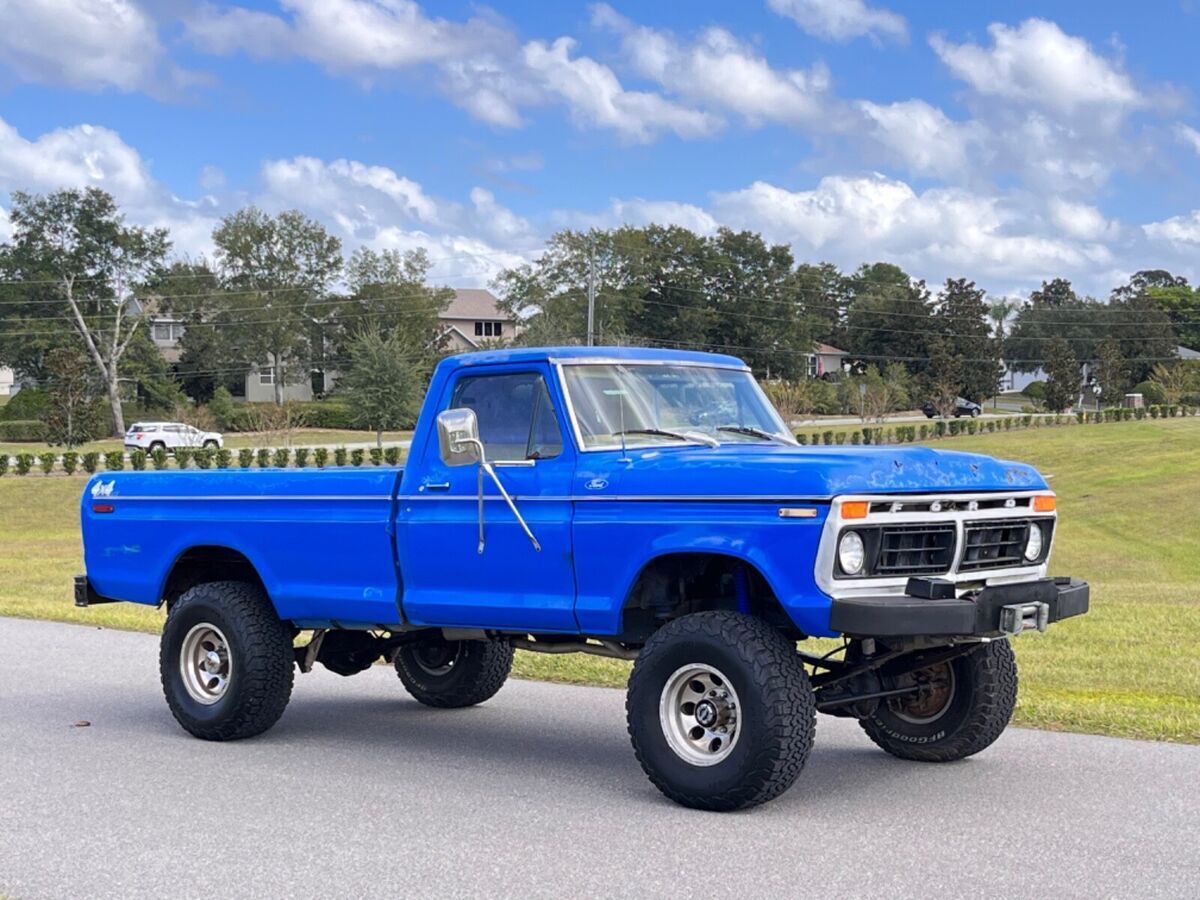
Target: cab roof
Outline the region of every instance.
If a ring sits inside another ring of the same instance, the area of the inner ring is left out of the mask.
[[[638,347],[589,346],[560,346],[556,347],[521,347],[459,354],[447,358],[442,362],[455,368],[477,365],[540,362],[602,362],[606,361],[629,362],[679,363],[739,368],[748,368],[742,360],[729,355],[673,349]]]

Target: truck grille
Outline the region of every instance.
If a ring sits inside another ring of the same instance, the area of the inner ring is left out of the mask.
[[[955,526],[949,523],[886,526],[881,529],[878,552],[873,572],[876,576],[906,576],[940,574],[949,571],[953,560],[955,545]]]
[[[983,569],[1003,568],[1008,566],[1025,564],[1024,551],[1028,537],[1030,524],[1028,520],[995,520],[991,521],[970,522],[965,525],[965,546],[962,559],[958,567],[959,571],[971,571]]]

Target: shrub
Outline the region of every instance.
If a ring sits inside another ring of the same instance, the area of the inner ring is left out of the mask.
[[[967,423],[967,430],[970,435],[975,435],[977,432],[977,424],[974,420]]]
[[[961,424],[958,420],[951,420],[948,424],[948,431],[950,436],[956,436],[960,433]]]
[[[208,405],[208,410],[212,415],[218,428],[222,430],[235,430],[237,414],[237,407],[230,392],[223,385],[217,387]]]
[[[400,465],[401,457],[401,449],[398,445],[385,448],[384,455],[385,462],[390,466],[396,466]]]
[[[835,443],[838,445],[844,445],[846,436],[844,432],[838,432],[835,436]]]
[[[53,452],[45,452],[37,456],[38,460],[39,466],[44,474],[48,475],[52,472],[57,459],[57,454]]]
[[[0,422],[0,440],[12,442],[44,442],[47,436],[45,423],[38,420],[9,420]]]
[[[921,440],[924,441],[928,439],[929,433],[929,428],[928,424],[921,424],[919,428],[919,435]]]
[[[1025,415],[1023,418],[1023,423],[1025,428],[1029,428],[1033,421],[1033,415]]]
[[[860,445],[862,441],[862,435],[860,431],[856,430],[850,433],[851,445]]]
[[[340,447],[335,449],[334,454],[335,466],[342,467],[347,466],[348,454],[346,448]]]
[[[3,477],[8,471],[10,463],[10,458],[6,452],[0,452],[0,477]]]
[[[44,421],[50,408],[49,392],[34,388],[25,388],[11,396],[7,404],[0,408],[0,420],[9,421]]]
[[[1163,388],[1159,383],[1152,381],[1143,381],[1134,386],[1132,393],[1141,393],[1147,406],[1151,406],[1160,405],[1166,402],[1166,397]]]
[[[232,464],[233,455],[231,450],[225,448],[221,448],[215,452],[215,464],[218,469],[228,469]]]
[[[351,450],[350,457],[351,464],[356,467],[363,465],[365,454],[362,448]]]
[[[1176,417],[1178,412],[1178,406],[1175,404],[1170,404],[1167,408],[1168,417]]]
[[[323,447],[315,448],[313,455],[315,465],[319,468],[323,468],[328,464],[329,453],[328,449]]]
[[[167,468],[169,458],[165,449],[161,448],[156,448],[150,457],[155,470],[162,471]]]
[[[35,457],[29,453],[20,453],[15,456],[16,461],[15,470],[16,474],[22,476],[27,475],[34,465]]]
[[[370,448],[369,455],[370,460],[373,465],[378,466],[382,465],[383,461],[383,449],[379,446]]]
[[[1012,424],[1013,420],[1012,417],[1007,417],[1003,420],[1004,422],[1004,430],[1009,432],[1012,428]]]
[[[145,451],[141,449],[135,449],[129,453],[129,460],[131,468],[137,471],[142,471],[146,468],[147,455]]]
[[[1155,419],[1159,418],[1160,411],[1160,407],[1157,405],[1152,405],[1149,407],[1149,411],[1151,418]]]
[[[946,435],[947,429],[947,423],[943,420],[939,420],[934,425],[934,429],[937,437],[942,437]]]
[[[259,448],[256,453],[256,461],[259,468],[266,468],[270,467],[271,451],[265,448]]]
[[[93,474],[97,471],[99,462],[99,454],[93,451],[84,453],[81,458],[83,468],[86,473]]]
[[[65,451],[62,455],[62,469],[68,475],[72,475],[77,471],[79,460],[79,454],[74,451]]]
[[[182,470],[188,468],[193,458],[193,451],[186,448],[180,448],[175,451],[175,459],[177,468]]]
[[[238,451],[238,465],[244,469],[250,468],[254,462],[255,454],[253,450],[249,448],[243,448]]]
[[[296,468],[302,468],[306,467],[310,451],[309,448],[300,447],[296,449],[294,453],[294,464]]]
[[[807,445],[808,440],[806,433],[796,432],[795,437],[797,441],[800,445]]]
[[[125,455],[123,450],[116,450],[104,454],[104,459],[105,469],[109,471],[120,471],[124,469],[125,465]]]
[[[820,435],[814,432],[811,436],[810,443],[815,446],[820,444]]]
[[[863,428],[861,433],[862,435],[862,444],[870,444],[871,442],[872,430],[869,428]]]
[[[212,468],[214,460],[214,451],[208,448],[204,448],[195,451],[194,458],[197,468],[205,470]]]
[[[274,451],[272,458],[272,463],[274,467],[281,468],[287,468],[291,454],[289,448],[279,448]]]
[[[1021,393],[1026,397],[1032,400],[1040,401],[1044,401],[1046,397],[1046,381],[1035,380],[1022,389]]]

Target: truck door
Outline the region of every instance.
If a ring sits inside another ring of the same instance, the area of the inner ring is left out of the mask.
[[[411,449],[423,475],[400,498],[399,515],[404,614],[415,624],[555,632],[577,632],[574,610],[575,590],[571,542],[572,503],[570,497],[575,454],[553,397],[547,368],[527,365],[464,369],[456,374],[448,384],[436,410],[466,407],[474,410],[487,457],[542,548],[537,551],[489,478],[484,479],[484,543],[479,551],[477,466],[448,467],[440,459],[436,433],[429,434],[425,447]]]

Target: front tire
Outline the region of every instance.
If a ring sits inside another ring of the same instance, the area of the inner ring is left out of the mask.
[[[294,677],[291,629],[279,619],[265,593],[258,586],[241,582],[215,582],[197,585],[183,594],[171,607],[160,644],[160,672],[164,694],[174,717],[186,731],[199,738],[214,741],[229,741],[255,736],[271,728],[283,713],[290,698]]]
[[[447,641],[439,635],[432,634],[400,647],[395,656],[394,663],[399,678],[410,695],[420,703],[434,708],[461,708],[479,704],[493,697],[505,683],[511,670],[514,650],[507,641]]]
[[[926,690],[909,699],[899,698],[881,702],[873,713],[859,722],[874,743],[887,752],[902,759],[935,762],[959,760],[979,752],[991,745],[1007,727],[1016,703],[1018,682],[1015,658],[1009,640],[981,644],[968,653],[941,664],[899,677],[895,686],[907,686],[907,680],[926,685]]]
[[[815,731],[815,698],[808,677],[794,646],[763,620],[734,612],[714,611],[688,615],[668,623],[651,637],[636,660],[630,679],[626,705],[629,731],[637,759],[653,784],[667,797],[687,807],[728,812],[756,805],[777,797],[795,782],[810,753]]]

